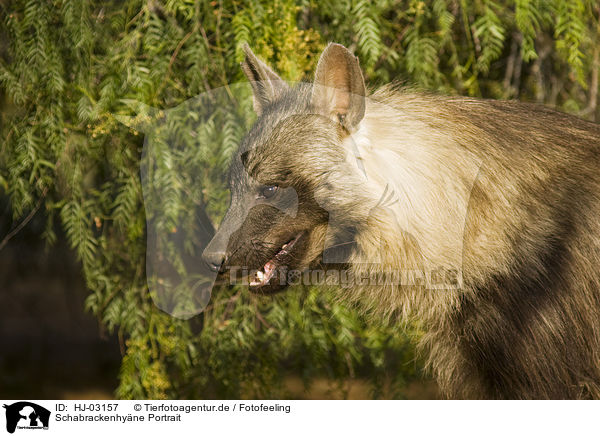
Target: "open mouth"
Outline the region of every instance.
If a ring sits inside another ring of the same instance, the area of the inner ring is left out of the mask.
[[[275,255],[267,262],[266,262],[262,268],[256,272],[252,280],[248,285],[252,287],[257,288],[267,285],[275,275],[276,272],[279,267],[286,264],[290,259],[292,251],[305,232],[301,232],[292,239],[283,245]]]

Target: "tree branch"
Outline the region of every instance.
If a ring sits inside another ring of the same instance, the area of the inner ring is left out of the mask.
[[[0,252],[8,243],[18,232],[22,230],[35,215],[41,206],[45,197],[46,197],[48,191],[48,187],[45,187],[39,199],[35,206],[20,224],[16,226],[13,230],[8,233],[0,243]]]

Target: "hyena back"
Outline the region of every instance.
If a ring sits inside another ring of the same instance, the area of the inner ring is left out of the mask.
[[[232,203],[212,242],[205,251],[205,259],[220,273],[234,266],[257,270],[250,283],[251,291],[267,294],[287,288],[289,281],[276,279],[285,269],[349,268],[355,277],[390,270],[428,271],[437,268],[459,271],[459,284],[438,290],[422,283],[409,285],[361,283],[338,290],[342,298],[360,303],[382,316],[399,313],[418,319],[427,329],[421,344],[443,392],[450,398],[600,398],[600,126],[541,106],[513,102],[430,95],[390,86],[368,93],[356,58],[342,46],[330,43],[319,60],[314,82],[290,87],[248,49],[242,67],[252,84],[257,121],[239,148],[231,169]],[[327,247],[346,247],[332,264],[326,263]]]

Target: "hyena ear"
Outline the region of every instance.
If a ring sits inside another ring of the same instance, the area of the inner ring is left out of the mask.
[[[350,51],[340,44],[330,43],[321,55],[317,66],[313,88],[312,101],[313,108],[320,113],[342,124],[348,131],[352,131],[363,118],[365,111],[365,97],[366,91],[363,77],[358,60]]]
[[[241,64],[242,69],[250,82],[253,92],[254,109],[258,116],[261,114],[266,106],[275,101],[290,87],[272,70],[263,62],[257,58],[248,45],[245,42],[242,47],[245,55],[245,59]]]

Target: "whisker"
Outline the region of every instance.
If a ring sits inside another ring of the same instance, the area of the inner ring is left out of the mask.
[[[332,245],[326,248],[328,249],[335,248],[337,247],[346,245],[350,244],[354,244],[357,242],[355,241],[349,241],[345,242]]]

